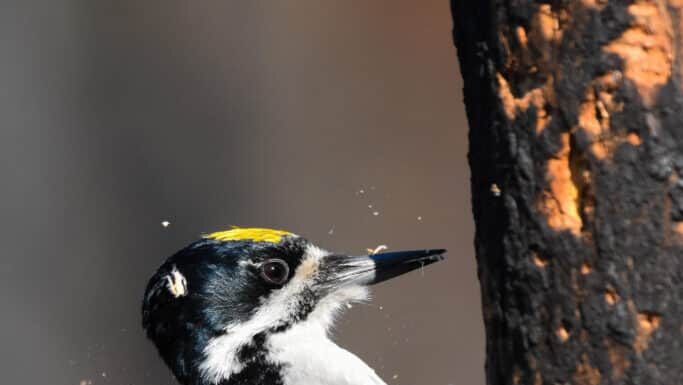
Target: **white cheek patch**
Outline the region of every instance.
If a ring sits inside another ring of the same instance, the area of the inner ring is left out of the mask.
[[[186,279],[175,266],[174,266],[170,274],[168,274],[164,277],[166,281],[166,286],[167,288],[175,298],[183,297],[183,296],[187,295],[187,283]]]

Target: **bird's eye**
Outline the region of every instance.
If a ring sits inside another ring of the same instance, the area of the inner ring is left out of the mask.
[[[287,280],[289,276],[289,268],[288,264],[284,261],[280,259],[271,259],[266,261],[261,265],[260,270],[260,275],[267,283],[275,285],[280,285],[284,284]]]

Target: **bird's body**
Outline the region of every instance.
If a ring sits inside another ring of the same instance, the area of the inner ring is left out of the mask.
[[[330,253],[291,233],[265,229],[235,229],[211,234],[171,256],[149,281],[143,304],[143,325],[164,359],[183,385],[379,385],[386,384],[361,359],[334,343],[327,335],[341,309],[350,302],[367,300],[367,286],[436,260],[443,250],[431,250],[389,253],[358,257]]]

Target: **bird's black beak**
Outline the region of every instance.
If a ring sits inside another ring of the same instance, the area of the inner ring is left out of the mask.
[[[374,262],[374,277],[366,284],[373,285],[403,274],[408,272],[445,259],[445,249],[427,249],[423,250],[417,250],[388,252],[371,254],[366,257]]]
[[[330,290],[335,290],[342,287],[359,284],[363,286],[373,285],[444,259],[445,249],[427,249],[425,250],[418,250],[376,253],[360,256],[352,256],[333,254],[325,257],[319,278],[322,286]]]

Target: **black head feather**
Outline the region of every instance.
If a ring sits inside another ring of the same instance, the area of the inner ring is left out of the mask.
[[[270,293],[280,288],[263,281],[257,267],[259,262],[274,258],[286,261],[290,268],[290,277],[300,263],[308,241],[294,236],[285,236],[279,243],[253,242],[248,240],[224,241],[207,238],[194,242],[167,259],[150,279],[143,300],[143,326],[148,337],[155,343],[161,356],[182,384],[192,384],[198,381],[200,364],[203,358],[203,351],[210,339],[224,333],[225,326],[247,320]],[[181,273],[186,282],[186,292],[174,293],[169,287],[169,280],[173,279],[173,270]]]

